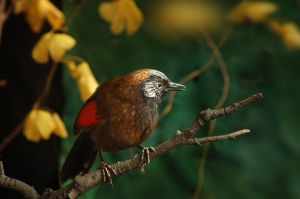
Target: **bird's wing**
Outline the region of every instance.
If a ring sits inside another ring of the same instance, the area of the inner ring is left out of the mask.
[[[104,114],[99,113],[99,109],[95,100],[95,98],[93,95],[85,104],[81,109],[77,116],[76,121],[75,119],[74,129],[73,131],[75,135],[86,132],[97,125],[98,124],[106,121]]]
[[[109,117],[110,109],[116,109],[116,105],[120,105],[119,93],[116,89],[122,85],[122,80],[119,78],[112,78],[100,84],[100,85],[96,90],[93,95],[92,95],[81,109],[76,118],[73,131],[75,135],[86,132],[95,127],[96,126],[102,125],[109,121]],[[115,93],[111,91],[116,90]]]

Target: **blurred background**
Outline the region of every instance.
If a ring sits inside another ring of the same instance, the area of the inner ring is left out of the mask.
[[[219,106],[224,107],[261,91],[264,96],[263,100],[252,104],[241,110],[216,120],[216,124],[206,124],[195,136],[202,137],[208,134],[220,135],[247,128],[251,129],[251,134],[242,136],[232,141],[222,141],[213,143],[208,147],[181,146],[152,161],[143,174],[138,169],[113,180],[114,188],[107,184],[84,194],[79,198],[202,198],[300,198],[300,156],[299,133],[300,69],[299,65],[300,61],[300,0],[253,1],[221,0],[206,1],[180,0],[161,1],[157,0],[128,0],[106,1],[65,0],[53,2],[63,13],[68,20],[80,4],[80,9],[69,26],[66,33],[76,40],[76,44],[67,54],[85,60],[99,83],[111,77],[121,76],[138,69],[153,68],[162,71],[174,82],[184,82],[187,87],[186,91],[176,94],[173,102],[166,98],[160,107],[162,114],[157,127],[144,144],[146,146],[155,146],[172,137],[175,131],[186,129],[203,109]],[[67,129],[68,137],[62,140],[53,134],[49,140],[36,143],[27,141],[21,133],[15,138],[0,152],[7,175],[23,180],[36,187],[40,193],[47,187],[58,189],[58,173],[75,138],[72,133],[74,120],[83,103],[76,82],[70,74],[70,69],[64,64],[59,64],[48,96],[43,101],[41,105],[49,107],[59,113]],[[52,62],[42,65],[35,62],[31,57],[31,50],[43,34],[51,29],[45,22],[39,34],[33,33],[27,24],[24,15],[16,15],[12,14],[3,27],[0,56],[1,100],[1,142],[18,124],[30,109],[36,98],[42,91]],[[115,154],[104,153],[104,159],[109,163],[130,159],[130,151],[123,151]],[[9,194],[4,189],[0,189],[0,195]],[[98,160],[92,169],[99,168]]]

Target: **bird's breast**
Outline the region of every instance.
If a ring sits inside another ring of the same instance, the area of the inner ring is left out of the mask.
[[[110,110],[107,122],[101,125],[95,129],[93,136],[100,149],[107,152],[115,152],[139,145],[149,136],[156,126],[158,119],[158,105],[154,103],[144,102],[134,104],[128,103],[120,103],[117,107],[117,105]]]

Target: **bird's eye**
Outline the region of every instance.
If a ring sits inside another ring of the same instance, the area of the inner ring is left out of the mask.
[[[163,84],[159,83],[157,84],[158,88],[161,88],[163,86],[161,85]]]

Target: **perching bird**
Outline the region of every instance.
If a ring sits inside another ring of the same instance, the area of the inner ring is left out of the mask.
[[[84,105],[78,114],[74,126],[74,134],[79,136],[73,145],[66,159],[60,174],[60,183],[64,183],[67,179],[72,179],[81,172],[87,172],[92,165],[98,152],[99,152],[100,161],[104,182],[106,178],[111,183],[111,179],[109,170],[115,174],[115,172],[102,160],[101,151],[108,152],[116,152],[127,149],[131,147],[137,147],[142,149],[142,161],[149,162],[149,149],[153,151],[153,147],[147,148],[140,145],[150,134],[154,129],[158,121],[159,105],[163,97],[170,91],[180,91],[184,90],[185,86],[170,81],[163,73],[156,70],[147,69],[132,72],[123,77],[113,78],[102,83]]]

